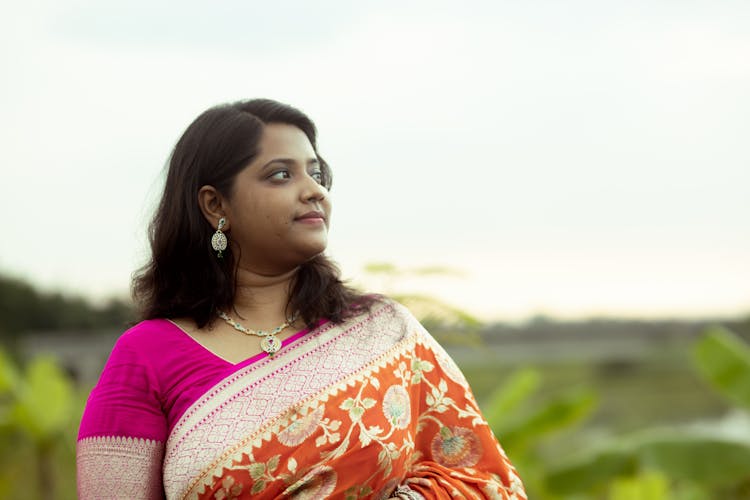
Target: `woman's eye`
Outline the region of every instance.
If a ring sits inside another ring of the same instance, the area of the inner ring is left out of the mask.
[[[290,174],[288,170],[280,170],[273,173],[269,176],[269,179],[276,180],[282,180],[290,178]]]
[[[315,170],[309,175],[314,179],[320,184],[322,184],[323,180],[323,172],[320,170]]]

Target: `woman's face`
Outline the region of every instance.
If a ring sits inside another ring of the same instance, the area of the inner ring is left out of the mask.
[[[276,273],[288,271],[324,251],[327,245],[327,236],[331,207],[327,189],[320,184],[321,168],[314,150],[306,135],[299,128],[285,124],[267,124],[259,144],[259,153],[255,160],[237,175],[228,202],[226,217],[228,222],[227,234],[231,243],[240,247],[239,266],[258,272]]]

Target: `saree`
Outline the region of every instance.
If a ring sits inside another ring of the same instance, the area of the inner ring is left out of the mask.
[[[466,381],[453,361],[405,307],[386,301],[368,313],[337,324],[322,322],[315,328],[285,340],[282,349],[272,358],[264,354],[229,368],[222,380],[197,385],[204,392],[183,403],[173,401],[175,393],[155,369],[143,370],[140,377],[129,377],[154,397],[158,407],[140,415],[141,431],[101,431],[108,418],[90,399],[79,434],[78,451],[78,477],[80,498],[188,498],[197,499],[278,498],[311,499],[460,498],[526,499],[523,487],[518,475],[484,419]],[[141,409],[130,403],[119,412],[126,414],[120,427],[128,426]]]

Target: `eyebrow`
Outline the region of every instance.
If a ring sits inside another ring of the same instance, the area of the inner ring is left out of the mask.
[[[289,158],[276,158],[271,160],[262,166],[261,170],[265,169],[271,165],[275,163],[281,163],[290,166],[297,164],[296,160]],[[319,165],[320,161],[316,158],[310,158],[306,163],[307,166],[314,165]]]

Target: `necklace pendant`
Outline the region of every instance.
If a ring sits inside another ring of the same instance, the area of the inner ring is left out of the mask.
[[[272,335],[268,335],[261,340],[260,344],[262,349],[271,356],[278,352],[282,346],[281,340]]]

